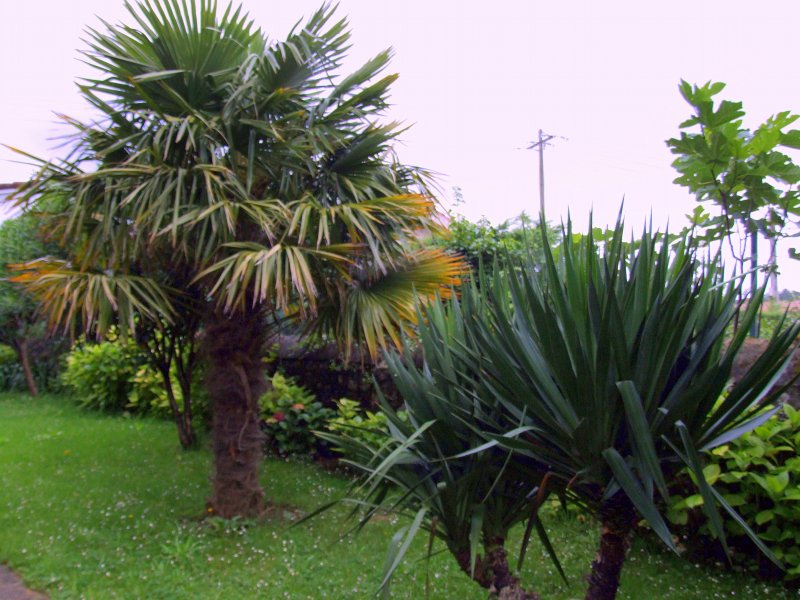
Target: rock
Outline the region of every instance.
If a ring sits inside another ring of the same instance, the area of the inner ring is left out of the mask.
[[[739,381],[749,370],[768,346],[769,340],[758,338],[746,338],[734,360],[731,377],[734,382]],[[776,387],[782,386],[789,382],[800,370],[800,353],[796,348],[789,364],[777,382]],[[800,381],[795,380],[788,390],[781,396],[781,400],[796,408],[800,408]]]

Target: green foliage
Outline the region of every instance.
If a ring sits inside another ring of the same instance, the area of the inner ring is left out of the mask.
[[[9,363],[16,363],[18,359],[15,351],[11,347],[6,344],[0,343],[0,366],[3,366]]]
[[[724,83],[710,83],[700,86],[681,81],[680,93],[694,110],[694,115],[682,123],[680,138],[667,140],[667,144],[677,157],[672,164],[681,175],[674,181],[689,189],[701,203],[710,203],[713,207],[710,213],[699,206],[690,218],[704,233],[706,241],[730,239],[737,233],[744,237],[761,234],[769,239],[793,234],[790,225],[796,226],[800,217],[800,197],[795,186],[800,180],[800,169],[782,149],[800,149],[800,130],[788,129],[799,117],[788,112],[779,112],[753,130],[743,127],[743,103],[724,100],[715,104],[715,98],[725,87]],[[734,254],[742,263],[747,256],[736,250]]]
[[[134,375],[131,381],[132,387],[127,406],[134,412],[149,412],[154,415],[164,418],[171,417],[171,410],[166,390],[164,388],[163,378],[157,372],[147,366],[141,366]],[[179,388],[175,390],[176,395],[182,402],[182,395]]]
[[[331,432],[356,441],[371,447],[378,447],[385,439],[389,429],[387,416],[382,411],[374,412],[363,409],[358,401],[342,398],[336,401],[336,416],[330,419],[327,427]],[[400,419],[407,420],[407,413],[403,411],[398,411],[397,414]],[[344,449],[339,449],[344,453]]]
[[[729,504],[735,507],[748,526],[759,535],[776,557],[785,564],[787,579],[800,579],[800,443],[800,412],[785,404],[780,412],[752,431],[711,451],[704,471],[709,481]],[[673,495],[668,514],[671,522],[684,526],[691,521],[696,524],[701,515],[697,514],[704,501],[701,496],[696,494],[687,496]],[[727,533],[733,537],[733,547],[741,551],[732,554],[734,560],[754,568],[759,564],[758,557],[751,552],[749,546],[736,547],[736,540],[744,535],[744,530],[735,519],[726,518],[724,524]],[[703,524],[685,530],[688,545],[696,544],[705,536],[713,536],[707,521],[699,520]]]
[[[390,546],[381,586],[385,588],[401,562],[412,539],[423,531],[429,535],[428,553],[433,552],[433,540],[440,540],[457,561],[460,568],[476,580],[481,578],[482,556],[504,543],[514,525],[527,520],[547,540],[535,510],[550,492],[535,493],[542,473],[519,461],[509,461],[509,452],[498,448],[475,452],[492,432],[501,435],[516,424],[504,414],[500,405],[479,403],[475,396],[484,378],[481,362],[464,361],[459,350],[471,343],[460,311],[445,311],[441,303],[431,303],[421,320],[419,336],[424,350],[425,364],[422,368],[415,367],[410,348],[406,347],[404,355],[389,354],[386,358],[389,369],[404,401],[405,419],[384,401],[381,407],[388,420],[388,429],[375,429],[369,438],[351,436],[346,431],[322,436],[343,450],[347,463],[363,474],[348,495],[359,508],[360,526],[382,511],[397,512],[412,519],[412,525],[398,532]],[[519,560],[521,564],[528,542],[528,533],[520,545]],[[452,299],[450,306],[457,306],[459,301]]]
[[[760,338],[769,339],[784,321],[784,319],[795,320],[800,317],[800,311],[794,310],[787,311],[781,305],[770,302],[764,302],[760,316],[759,333]]]
[[[492,267],[495,260],[504,261],[509,258],[518,259],[531,254],[535,262],[542,263],[544,256],[541,237],[538,233],[539,226],[523,212],[513,220],[507,220],[494,226],[485,217],[476,223],[472,223],[462,216],[454,217],[448,227],[450,235],[435,239],[434,243],[440,247],[463,256],[473,269],[477,270],[481,262],[487,270]],[[559,230],[548,225],[547,232],[547,244],[552,245],[558,244]]]
[[[144,363],[143,358],[134,345],[108,341],[95,344],[82,343],[78,345],[67,355],[65,368],[61,375],[63,383],[81,407],[99,411],[120,412],[128,407],[129,399],[134,387],[133,382],[137,372]]]
[[[260,398],[259,403],[262,427],[267,436],[267,443],[270,449],[282,456],[298,455],[307,456],[324,450],[322,443],[314,432],[326,429],[329,420],[336,414],[333,410],[325,407],[308,391],[295,383],[294,379],[285,377],[279,373],[274,373],[271,382],[271,389]]]
[[[92,344],[83,342],[75,346],[66,356],[65,367],[61,375],[64,386],[81,407],[106,412],[129,411],[138,414],[150,414],[161,417],[172,417],[169,404],[161,375],[147,363],[147,358],[133,342],[116,340]],[[180,389],[176,387],[176,394],[180,395]]]
[[[38,215],[32,212],[26,212],[20,216],[0,223],[0,342],[12,346],[17,355],[16,364],[0,367],[0,389],[21,389],[26,383],[21,361],[23,354],[30,365],[34,386],[42,390],[53,390],[57,388],[57,377],[59,356],[67,347],[56,335],[47,340],[45,323],[36,312],[37,305],[21,285],[10,280],[14,275],[10,265],[20,263],[55,249],[43,240]]]
[[[89,124],[67,119],[74,131],[69,159],[53,163],[42,161],[42,172],[17,195],[22,203],[54,189],[63,190],[71,201],[51,213],[48,228],[66,249],[70,260],[29,262],[26,283],[53,316],[67,325],[102,331],[115,324],[124,331],[135,328],[137,319],[180,322],[189,311],[206,317],[209,299],[227,311],[243,311],[246,304],[285,312],[307,323],[314,314],[319,332],[335,332],[335,338],[348,353],[354,343],[364,342],[372,356],[407,327],[418,294],[431,295],[457,280],[462,263],[431,249],[410,251],[411,231],[436,230],[436,206],[427,193],[428,172],[399,163],[391,148],[401,129],[397,123],[381,123],[395,74],[386,74],[392,52],[382,51],[348,75],[340,72],[350,37],[346,20],[335,17],[333,4],[324,4],[300,27],[293,28],[285,40],[268,39],[240,7],[218,12],[215,1],[162,0],[127,4],[133,24],[88,29],[84,58],[95,74],[83,80],[79,90],[98,115]]]
[[[494,277],[487,312],[475,312],[466,300],[464,320],[475,336],[464,354],[481,352],[488,383],[480,399],[496,397],[529,430],[516,436],[522,444],[508,444],[549,469],[555,485],[562,485],[571,497],[598,515],[614,508],[613,496],[623,496],[669,547],[674,545],[655,497],[668,498],[667,483],[675,474],[676,465],[687,465],[694,474],[711,524],[724,541],[719,512],[733,510],[709,488],[696,457],[699,450],[718,446],[763,422],[760,402],[785,363],[800,326],[796,322],[777,335],[746,376],[731,389],[722,404],[716,401],[727,387],[734,356],[744,340],[747,327],[756,316],[763,291],[759,292],[740,321],[742,328],[725,347],[725,330],[737,311],[740,280],[726,282],[717,264],[703,264],[691,240],[684,239],[670,245],[656,232],[645,231],[638,245],[624,244],[622,223],[618,223],[612,238],[599,247],[590,232],[578,245],[565,245],[557,260],[550,254],[541,273],[529,262],[506,277]],[[568,224],[564,238],[573,238]]]
[[[22,368],[18,361],[17,353],[9,346],[5,344],[0,344],[0,391],[20,391],[25,389],[26,385]]]
[[[640,518],[645,520],[668,547],[675,547],[662,510],[669,486],[682,466],[693,472],[712,530],[724,540],[721,512],[736,512],[706,481],[698,453],[727,443],[768,419],[761,407],[777,397],[766,393],[786,363],[800,326],[797,322],[777,334],[746,376],[734,385],[720,404],[716,401],[727,387],[734,358],[757,312],[763,289],[740,317],[741,328],[726,345],[725,330],[739,310],[740,279],[726,281],[718,262],[704,263],[691,239],[672,240],[648,229],[636,244],[624,243],[622,222],[599,243],[591,232],[576,239],[568,222],[563,238],[570,241],[553,254],[546,245],[543,267],[528,259],[467,286],[445,304],[432,304],[425,309],[420,330],[425,366],[415,368],[410,356],[387,358],[410,415],[406,426],[387,414],[393,426],[385,444],[359,463],[367,479],[356,492],[376,504],[386,497],[380,487],[386,479],[403,487],[402,506],[417,507],[417,528],[433,529],[431,515],[437,517],[434,535],[458,542],[447,547],[457,556],[465,539],[474,565],[479,530],[489,526],[496,534],[513,521],[536,515],[533,497],[558,494],[604,521],[629,523],[627,536]],[[752,531],[748,531],[756,546],[770,553]],[[543,543],[548,539],[533,519]]]
[[[23,262],[44,254],[47,249],[40,237],[36,221],[31,214],[23,215],[0,223],[0,341],[8,343],[23,333],[26,325],[31,326],[35,321],[33,314],[35,306],[30,297],[24,293],[22,287],[8,280],[13,274],[8,265]]]
[[[35,361],[32,366],[32,373],[38,389],[50,392],[60,391],[61,387],[59,373],[62,350],[65,341],[60,339],[36,339],[29,345],[31,358]],[[16,352],[10,347],[4,344],[0,344],[0,391],[22,391],[28,389],[24,372]]]
[[[145,413],[164,418],[173,418],[172,411],[162,375],[153,365],[151,360],[137,368],[132,380],[132,388],[129,396],[127,408],[133,412]],[[209,418],[209,407],[208,398],[202,386],[202,373],[196,369],[189,387],[191,398],[191,410],[195,421],[201,422]],[[170,367],[169,374],[175,399],[179,410],[185,410],[186,401],[183,386],[177,385],[179,379],[177,366],[174,358]],[[147,360],[147,356],[139,350],[140,356],[137,360]]]

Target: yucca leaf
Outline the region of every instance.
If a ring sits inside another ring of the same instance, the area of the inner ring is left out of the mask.
[[[668,502],[669,496],[661,465],[656,452],[653,436],[642,407],[642,401],[633,383],[629,381],[616,383],[622,397],[628,422],[629,432],[633,438],[636,451],[636,456],[642,471],[641,475],[654,482],[663,499]]]
[[[616,449],[608,447],[602,454],[613,474],[616,481],[639,512],[662,541],[672,550],[676,550],[671,534],[652,498],[647,496],[628,465]]]
[[[709,525],[712,532],[720,541],[728,557],[729,550],[723,524],[712,489],[705,477],[699,457],[686,425],[679,421],[676,425],[682,444],[684,453],[679,455],[694,475],[695,482],[703,498],[703,510],[709,520]]]

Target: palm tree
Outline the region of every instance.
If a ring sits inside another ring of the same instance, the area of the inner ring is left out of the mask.
[[[129,9],[136,26],[104,24],[102,31],[90,29],[86,60],[99,74],[79,86],[83,97],[99,111],[100,118],[91,124],[68,120],[75,128],[73,151],[63,162],[45,164],[37,178],[23,189],[22,202],[57,189],[69,198],[68,207],[51,221],[69,255],[67,261],[42,260],[31,264],[23,277],[57,323],[102,332],[115,321],[126,334],[140,322],[197,318],[203,327],[202,348],[207,364],[207,388],[212,402],[214,471],[210,511],[223,517],[260,515],[264,497],[258,478],[262,440],[256,404],[265,387],[262,358],[268,312],[311,321],[331,305],[355,304],[346,324],[326,318],[324,326],[340,334],[343,348],[362,338],[373,352],[397,335],[414,299],[411,288],[424,295],[455,281],[461,266],[455,261],[435,252],[410,250],[409,233],[433,226],[435,206],[428,196],[411,192],[428,177],[424,171],[400,164],[390,151],[399,127],[379,122],[394,75],[382,75],[391,55],[384,51],[346,78],[337,74],[350,37],[344,20],[334,21],[332,7],[325,5],[281,42],[269,41],[240,9],[229,6],[219,16],[215,1],[143,0]],[[369,300],[367,313],[349,298],[354,290]]]

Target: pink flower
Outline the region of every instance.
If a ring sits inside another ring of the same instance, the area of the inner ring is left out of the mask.
[[[277,422],[281,422],[285,420],[286,416],[283,412],[276,412],[273,416],[273,417]]]
[[[300,403],[294,403],[291,408],[295,410],[304,410],[305,407],[304,404]]]

